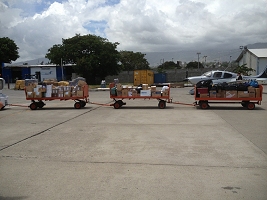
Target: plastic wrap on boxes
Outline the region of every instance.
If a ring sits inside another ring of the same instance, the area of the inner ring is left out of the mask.
[[[38,79],[25,79],[25,86],[33,85],[37,85],[38,83]]]
[[[74,86],[78,85],[79,80],[86,82],[86,79],[82,77],[76,77],[78,78],[74,79],[71,81],[69,83],[70,86]]]
[[[52,97],[52,85],[47,85],[46,87],[46,91],[45,96],[48,97]]]

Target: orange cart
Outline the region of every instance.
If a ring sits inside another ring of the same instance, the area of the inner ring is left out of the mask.
[[[261,105],[263,90],[263,86],[259,84],[259,88],[254,89],[257,91],[251,97],[248,92],[249,91],[236,91],[238,95],[238,92],[242,92],[247,95],[234,96],[232,97],[229,95],[228,99],[226,96],[217,97],[219,96],[213,96],[209,93],[203,92],[203,94],[198,94],[202,92],[197,91],[200,90],[207,90],[207,88],[196,88],[195,86],[195,101],[196,99],[195,105],[199,105],[201,109],[206,109],[210,107],[209,104],[214,103],[239,103],[244,107],[245,107],[250,110],[252,110],[255,108],[255,104]]]
[[[32,103],[28,107],[32,110],[36,110],[37,108],[41,108],[45,105],[47,105],[42,101],[47,101],[58,100],[63,101],[69,100],[73,100],[75,101],[74,106],[75,109],[79,109],[83,107],[85,107],[86,103],[90,102],[89,101],[89,93],[88,89],[89,89],[88,85],[83,85],[82,87],[81,94],[73,96],[63,96],[57,97],[59,96],[45,97],[33,97],[29,96],[26,88],[25,87],[26,100],[31,100]]]
[[[134,90],[126,88],[122,89],[122,91],[125,90],[124,92],[118,92],[118,93],[114,91],[115,87],[115,85],[114,83],[110,83],[109,85],[110,91],[110,98],[114,100],[115,101],[114,104],[110,104],[116,109],[117,109],[121,108],[124,105],[126,105],[126,102],[122,101],[125,99],[131,100],[140,99],[154,99],[158,100],[158,108],[163,109],[166,107],[166,103],[170,101],[170,86],[168,83],[168,88],[169,88],[166,92],[156,91],[151,91],[151,93],[148,92],[147,95],[144,93],[141,92],[146,90],[140,90],[140,92],[141,93],[137,94],[131,92]]]

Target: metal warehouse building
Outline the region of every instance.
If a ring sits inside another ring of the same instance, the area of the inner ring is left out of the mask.
[[[11,65],[7,64],[6,65],[2,65],[2,76],[5,80],[7,82],[13,83],[17,79],[21,80],[22,79],[27,79],[33,77],[33,76],[41,81],[45,80],[46,79],[57,79],[58,81],[65,80],[71,80],[72,76],[74,72],[73,67],[73,65],[65,65],[61,67],[61,66],[51,64],[47,64],[41,65],[43,64],[31,65],[19,65],[15,64]]]
[[[256,71],[251,74],[253,75],[257,75],[261,73],[267,66],[267,48],[263,49],[248,49],[245,47],[242,51],[238,58],[237,59],[238,64],[239,62],[239,66],[246,64],[246,66],[251,68],[255,70]]]

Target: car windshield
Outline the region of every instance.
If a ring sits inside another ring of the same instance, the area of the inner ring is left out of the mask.
[[[201,76],[211,77],[211,71],[205,73]]]

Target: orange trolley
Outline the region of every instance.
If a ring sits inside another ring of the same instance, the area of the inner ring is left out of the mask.
[[[206,109],[210,107],[209,104],[212,103],[239,103],[244,107],[245,107],[250,110],[252,110],[255,108],[255,104],[261,105],[263,90],[263,86],[261,85],[260,84],[257,93],[256,91],[256,96],[252,97],[233,97],[229,98],[223,97],[210,97],[210,96],[200,97],[197,92],[199,88],[196,88],[195,86],[195,94],[194,92],[196,103],[195,101],[195,105],[199,105],[201,109]]]
[[[57,97],[29,97],[27,94],[26,88],[25,87],[26,100],[31,100],[32,103],[28,106],[31,110],[35,110],[38,108],[44,108],[42,107],[46,105],[43,101],[47,101],[58,100],[63,101],[69,100],[73,100],[75,101],[74,106],[75,109],[79,109],[83,107],[85,107],[86,103],[90,102],[89,101],[89,86],[87,85],[83,85],[82,88],[82,95],[80,96],[73,96],[65,97],[67,96]]]
[[[162,109],[166,108],[166,103],[170,101],[170,84],[168,84],[168,91],[161,93],[153,94],[153,91],[152,94],[145,96],[140,96],[140,94],[133,95],[129,95],[129,90],[125,93],[118,94],[114,94],[113,95],[112,90],[115,86],[114,82],[109,84],[110,92],[110,98],[114,100],[115,101],[114,104],[110,104],[116,109],[117,109],[121,108],[124,105],[126,105],[126,102],[123,102],[124,99],[134,100],[135,99],[157,99],[158,101],[158,108]],[[125,89],[126,91],[126,88]]]

